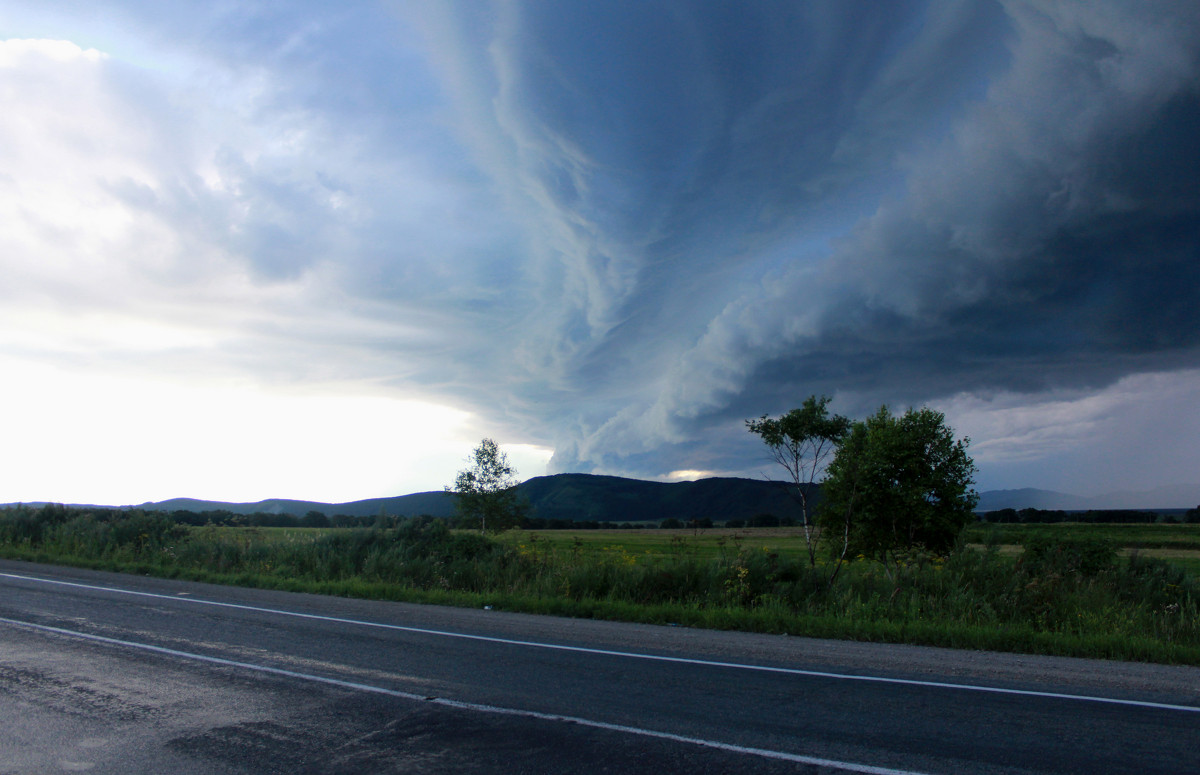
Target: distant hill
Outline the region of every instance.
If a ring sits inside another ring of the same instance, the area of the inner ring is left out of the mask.
[[[1028,508],[1071,511],[1126,509],[1170,509],[1191,508],[1200,503],[1200,486],[1169,486],[1146,491],[1124,491],[1089,497],[1031,488],[982,492],[976,511],[982,512],[1011,508],[1017,509]]]
[[[529,479],[517,487],[530,504],[532,517],[578,521],[621,522],[660,521],[671,517],[685,521],[708,518],[718,521],[750,518],[760,514],[788,517],[796,514],[796,505],[779,482],[736,478],[713,478],[690,482],[667,483],[585,474],[560,474]],[[182,510],[197,512],[221,510],[239,514],[265,513],[303,515],[315,510],[326,515],[375,516],[382,512],[390,515],[411,516],[426,514],[437,517],[453,515],[454,509],[452,497],[444,492],[436,491],[334,504],[294,500],[272,499],[251,503],[232,503],[181,498],[141,504],[139,508],[173,511]]]
[[[583,474],[559,474],[531,479],[519,486],[519,490],[530,502],[533,516],[546,519],[591,520],[606,522],[660,521],[671,517],[684,521],[707,518],[719,521],[750,518],[762,514],[772,514],[778,517],[795,516],[797,507],[781,483],[739,478],[712,478],[689,482],[667,483]]]
[[[685,521],[708,518],[718,522],[770,514],[783,518],[798,516],[797,507],[780,482],[741,478],[711,478],[688,482],[667,483],[587,474],[562,474],[532,478],[518,486],[528,500],[534,517],[577,521],[620,522],[660,521],[671,517]],[[139,508],[172,511],[290,514],[301,517],[313,510],[331,516],[373,517],[382,513],[398,516],[451,516],[454,512],[453,499],[443,490],[333,504],[298,500],[271,499],[250,503],[233,503],[182,498],[140,504]],[[981,512],[1012,508],[1076,511],[1114,509],[1145,509],[1190,508],[1200,504],[1200,486],[1164,488],[1142,492],[1121,492],[1092,498],[1033,488],[984,491],[976,510]]]
[[[1091,499],[1085,497],[1031,488],[988,491],[980,494],[980,499],[975,511],[984,512],[1010,508],[1017,509],[1030,508],[1052,510],[1085,510],[1091,507],[1085,504]]]
[[[235,503],[182,498],[139,504],[138,509],[173,511],[181,510],[197,512],[212,511],[226,511],[243,515],[256,513],[304,515],[313,510],[329,516],[342,515],[357,517],[369,517],[384,513],[396,516],[413,516],[426,514],[437,517],[452,516],[454,509],[450,496],[442,491],[433,491],[386,498],[377,498],[336,504],[284,499],[271,499],[250,503]]]

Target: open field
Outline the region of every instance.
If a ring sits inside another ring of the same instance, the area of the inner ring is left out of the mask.
[[[801,528],[763,529],[512,531],[495,538],[449,529],[445,521],[409,520],[388,529],[184,527],[159,514],[136,512],[98,515],[59,507],[0,511],[0,556],[224,583],[338,595],[498,608],[530,612],[849,639],[927,644],[966,648],[1200,664],[1200,554],[1197,525],[1014,525],[971,527],[959,549],[945,557],[917,556],[911,564],[887,567],[861,558],[840,567],[823,555],[810,567]]]
[[[726,557],[742,549],[767,550],[781,554],[802,553],[806,550],[803,527],[782,528],[692,529],[509,531],[498,538],[509,545],[537,546],[538,542],[557,550],[573,549],[586,555],[620,552],[658,558],[682,554],[707,559]],[[1102,524],[1058,523],[1054,524],[973,524],[964,531],[963,542],[978,547],[994,544],[1005,554],[1019,554],[1023,545],[1031,539],[1110,541],[1125,557],[1132,553],[1187,562],[1200,561],[1200,524]]]
[[[496,536],[497,541],[524,553],[555,552],[595,562],[618,557],[646,562],[682,557],[713,561],[728,560],[744,550],[761,551],[798,558],[806,552],[802,527],[782,528],[757,528],[565,530],[512,530]],[[1031,524],[971,525],[963,534],[965,544],[980,551],[990,544],[1002,556],[1017,557],[1023,553],[1023,542],[1038,537],[1065,539],[1099,539],[1113,542],[1121,557],[1137,555],[1164,559],[1200,578],[1200,525],[1059,523],[1055,524]],[[248,542],[279,544],[312,541],[322,536],[343,532],[342,528],[203,527],[190,530]]]
[[[509,545],[528,550],[552,550],[589,558],[602,558],[613,555],[635,556],[644,562],[682,556],[706,560],[728,559],[745,550],[791,553],[805,552],[803,528],[749,528],[735,529],[713,528],[714,529],[576,530],[536,531],[516,530],[502,534],[497,539]]]
[[[1117,524],[1069,523],[1043,524],[979,523],[968,526],[964,534],[964,539],[973,543],[1024,544],[1032,538],[1107,540],[1122,548],[1167,548],[1200,550],[1200,524]]]

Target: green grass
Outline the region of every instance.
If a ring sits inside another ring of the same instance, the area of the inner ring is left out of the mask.
[[[891,579],[878,564],[861,560],[846,566],[834,585],[828,584],[829,566],[809,568],[801,529],[510,532],[494,539],[448,530],[444,523],[411,521],[389,530],[206,527],[185,529],[155,515],[100,516],[60,509],[0,511],[0,554],[9,557],[222,583],[378,599],[472,606],[573,616],[835,638],[1079,656],[1200,664],[1200,588],[1195,571],[1200,555],[1189,548],[1196,526],[1152,525],[1001,525],[1002,531],[981,535],[974,526],[965,537],[974,542],[944,559],[904,568]],[[1113,535],[1135,544],[1136,557],[1119,557]],[[1011,554],[983,547],[998,541],[1025,549]],[[1150,542],[1170,548],[1136,548]]]
[[[1023,544],[1032,539],[1043,538],[1054,540],[1096,539],[1110,541],[1119,547],[1130,548],[1171,548],[1200,550],[1200,524],[1100,524],[1078,523],[1025,524],[1003,523],[978,523],[968,526],[963,537],[970,542],[985,543],[991,540],[1003,544]]]
[[[652,561],[681,556],[707,560],[727,560],[745,549],[797,555],[806,551],[802,528],[719,529],[575,530],[535,531],[515,530],[499,535],[498,540],[521,551],[536,552],[567,552],[574,556],[588,561],[635,557],[640,561]]]
[[[1193,578],[1200,578],[1200,551],[1189,550],[1185,551],[1168,549],[1163,550],[1147,549],[1145,550],[1130,550],[1122,554],[1128,556],[1134,553],[1144,557],[1159,558],[1182,570]]]

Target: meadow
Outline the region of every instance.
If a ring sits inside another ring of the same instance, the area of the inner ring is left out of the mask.
[[[1200,665],[1200,525],[971,525],[949,557],[917,557],[895,575],[860,557],[844,566],[832,584],[830,561],[808,566],[802,532],[795,528],[664,530],[509,531],[494,538],[452,529],[443,520],[411,519],[386,528],[334,529],[182,526],[161,514],[137,512],[93,513],[50,507],[0,511],[0,554],[6,557],[182,578],[328,594],[773,633]]]

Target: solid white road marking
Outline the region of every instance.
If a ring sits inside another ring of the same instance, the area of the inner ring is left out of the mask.
[[[1135,700],[1007,688],[979,685],[839,673],[678,657],[519,640],[398,625],[193,598],[188,598],[1,572],[0,577],[193,604],[220,607],[321,621],[420,634],[543,649],[711,667],[775,673],[808,677],[914,686],[1109,704],[1177,711],[1200,713],[1200,707]]]
[[[193,653],[142,643],[118,639],[0,617],[0,623],[122,647],[146,651],[184,659],[329,685],[347,689],[372,693],[464,710],[537,719],[546,721],[574,723],[583,726],[706,747],[735,753],[872,775],[925,775],[916,772],[813,757],[781,751],[741,746],[723,742],[577,717],[432,697],[361,683]]]

